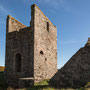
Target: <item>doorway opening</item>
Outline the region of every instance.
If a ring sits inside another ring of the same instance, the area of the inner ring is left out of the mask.
[[[21,72],[21,54],[17,53],[15,57],[15,71],[17,72]]]

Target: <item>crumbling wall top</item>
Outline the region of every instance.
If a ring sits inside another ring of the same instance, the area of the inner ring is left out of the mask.
[[[56,27],[48,18],[41,10],[36,4],[34,4],[30,7],[34,9],[31,10],[37,10],[34,8],[36,8],[41,11],[42,14],[46,17],[47,21],[48,21],[55,27]],[[35,15],[35,12],[34,13]]]
[[[90,38],[88,38],[88,40],[85,46],[86,48],[86,46],[90,46]]]
[[[27,27],[25,25],[18,21],[14,18],[12,16],[8,15],[7,18],[7,32],[19,31],[21,29]]]

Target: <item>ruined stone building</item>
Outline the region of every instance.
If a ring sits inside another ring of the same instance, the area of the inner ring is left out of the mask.
[[[31,6],[31,19],[30,26],[28,27],[24,25],[9,15],[7,17],[6,34],[6,51],[5,68],[5,78],[7,82],[8,85],[12,87],[23,87],[30,86],[32,82],[33,85],[35,82],[39,82],[45,79],[50,79],[57,71],[57,31],[56,26],[53,25],[50,21],[38,7],[35,4]],[[31,83],[31,79],[32,77],[32,81]]]

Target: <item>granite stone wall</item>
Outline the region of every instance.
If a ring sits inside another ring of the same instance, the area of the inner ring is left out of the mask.
[[[27,27],[24,25],[20,23],[10,16],[8,16],[7,19],[7,24],[8,28],[7,26],[6,41],[6,53],[5,68],[5,77],[7,81],[7,82],[10,86],[17,87],[18,87],[18,85],[20,82],[20,78],[31,77],[35,76],[34,75],[34,69],[33,71],[34,66],[33,62],[34,54],[33,55],[34,47],[33,48],[34,44],[33,37],[34,39],[33,31],[32,27]],[[12,20],[13,22],[13,23],[11,22]]]
[[[54,26],[51,22],[44,14],[36,5],[34,5],[32,6],[34,13],[34,74],[35,82],[40,82],[42,80],[46,79],[50,79],[57,71],[57,31],[56,26]]]

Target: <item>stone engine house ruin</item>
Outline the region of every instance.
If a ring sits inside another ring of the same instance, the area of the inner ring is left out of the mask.
[[[5,68],[5,78],[7,82],[8,85],[12,87],[22,87],[30,86],[31,84],[31,77],[33,78],[32,82],[32,86],[35,82],[39,82],[45,79],[50,79],[57,71],[57,31],[56,26],[53,25],[50,21],[38,7],[35,4],[31,6],[31,20],[30,25],[31,26],[27,27],[9,15],[7,17],[6,34],[6,51]]]

